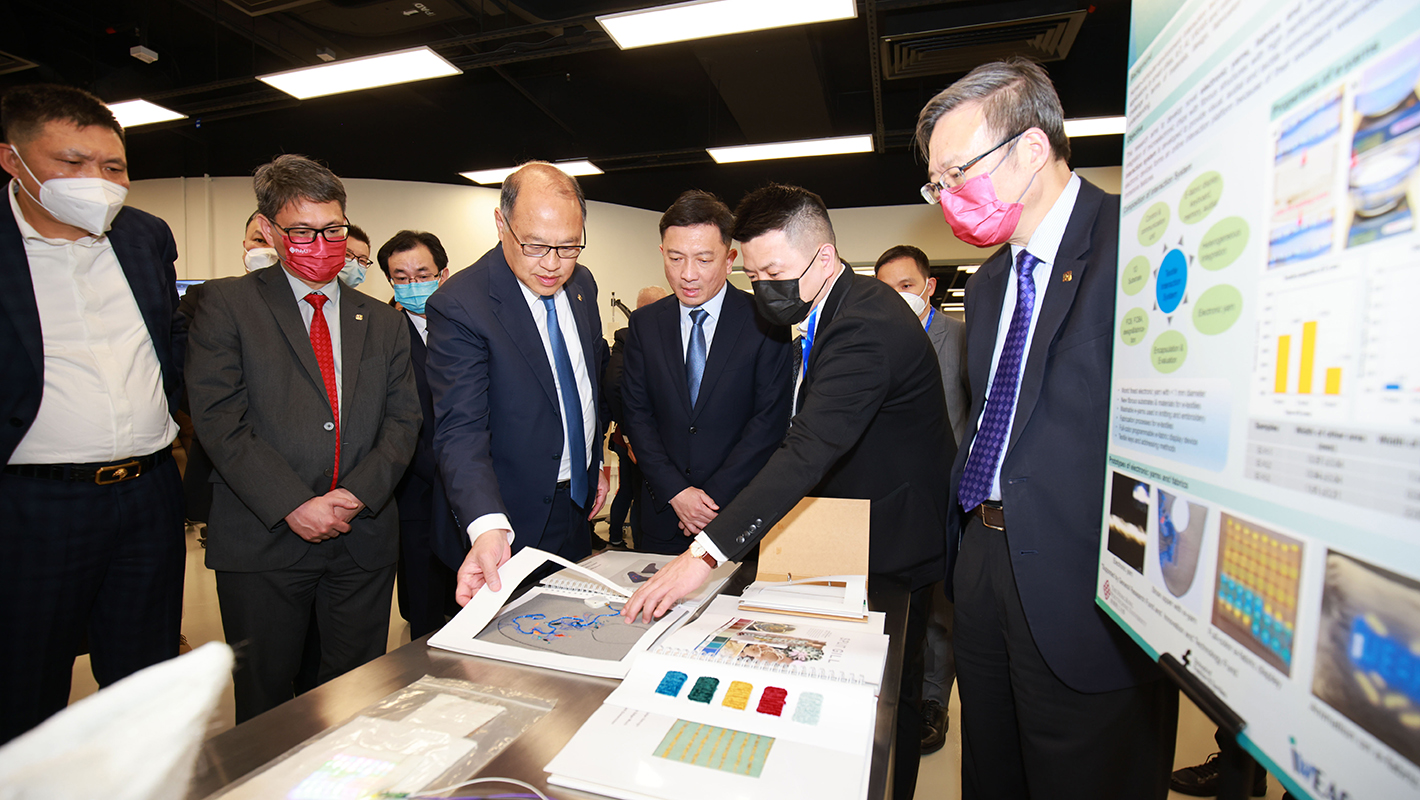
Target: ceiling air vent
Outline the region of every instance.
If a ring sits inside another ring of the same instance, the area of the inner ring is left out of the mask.
[[[1015,55],[1026,57],[1039,62],[1058,61],[1066,57],[1088,12],[1079,11],[969,26],[884,36],[880,37],[880,49],[884,78],[894,79],[946,74],[964,73],[981,64]]]

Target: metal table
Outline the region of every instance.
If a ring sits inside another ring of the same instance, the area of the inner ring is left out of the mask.
[[[301,742],[347,721],[366,706],[426,675],[504,687],[557,701],[555,708],[492,760],[476,775],[519,778],[558,798],[589,798],[598,796],[559,787],[548,787],[543,769],[617,685],[618,681],[507,663],[429,648],[423,637],[205,742],[188,795],[192,800],[205,797],[256,770]],[[878,702],[868,796],[869,800],[890,798],[892,753],[909,593],[901,586],[876,584],[869,587],[869,609],[886,613],[885,629],[891,640]],[[753,578],[753,569],[742,569],[726,586],[726,592],[736,593]]]

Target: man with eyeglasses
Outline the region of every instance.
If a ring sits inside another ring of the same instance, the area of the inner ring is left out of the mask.
[[[955,599],[953,641],[962,711],[962,785],[964,798],[1072,798],[1138,800],[1166,798],[1176,736],[1177,693],[1151,661],[1094,603],[1104,487],[1120,200],[1072,174],[1059,99],[1044,70],[1029,61],[1015,59],[980,66],[929,101],[920,114],[915,136],[929,163],[924,198],[939,205],[957,237],[977,247],[1000,247],[969,280],[966,291],[967,359],[971,406],[949,484],[947,583]]]
[[[214,570],[225,637],[239,653],[234,678],[238,724],[293,697],[313,609],[320,633],[319,684],[384,654],[398,547],[398,510],[391,496],[413,454],[422,416],[411,365],[408,328],[396,310],[340,283],[349,232],[343,183],[327,169],[304,156],[284,155],[257,169],[254,180],[261,231],[278,256],[277,266],[208,284],[189,341],[187,373],[194,426],[216,469],[205,563]]]
[[[499,590],[497,568],[517,549],[530,545],[576,561],[591,553],[591,519],[604,503],[608,483],[600,469],[606,416],[599,408],[600,386],[608,352],[597,306],[597,286],[589,270],[576,262],[585,245],[585,198],[577,181],[546,162],[529,162],[505,180],[494,216],[499,242],[474,264],[446,280],[426,303],[428,326],[427,375],[438,423],[433,440],[438,464],[457,524],[458,541],[444,544],[468,551],[458,572],[457,601],[464,605],[484,584]]]

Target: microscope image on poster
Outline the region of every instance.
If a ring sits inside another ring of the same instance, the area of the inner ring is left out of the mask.
[[[1108,550],[1142,575],[1144,570],[1147,541],[1150,489],[1148,484],[1115,471],[1112,481],[1108,537]]]
[[[1217,578],[1214,593],[1212,621],[1215,626],[1284,674],[1291,675],[1303,547],[1301,541],[1224,512],[1220,521]]]
[[[1174,597],[1183,599],[1193,588],[1204,540],[1205,524],[1208,517],[1208,507],[1188,500],[1170,492],[1159,490],[1157,511],[1155,515],[1157,535],[1156,559],[1159,572],[1156,577],[1151,569],[1147,571],[1157,584],[1161,577],[1163,587]]]
[[[1420,765],[1420,583],[1332,551],[1328,552],[1312,693],[1412,762]]]

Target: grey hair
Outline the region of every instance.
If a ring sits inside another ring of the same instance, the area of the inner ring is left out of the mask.
[[[283,154],[256,169],[253,182],[259,213],[274,224],[276,215],[289,204],[302,199],[319,203],[338,201],[343,214],[346,207],[346,192],[341,180],[326,167],[303,155]]]
[[[638,309],[663,298],[668,295],[667,291],[662,287],[657,285],[652,285],[640,289],[637,295],[637,307]]]
[[[920,113],[916,128],[916,144],[923,157],[927,159],[931,135],[941,118],[958,107],[975,102],[981,102],[987,129],[998,141],[1036,127],[1045,133],[1056,159],[1068,162],[1071,153],[1069,140],[1064,133],[1063,114],[1058,95],[1047,73],[1038,64],[1020,57],[980,65],[928,101]]]
[[[511,219],[525,174],[540,174],[554,184],[561,184],[559,188],[576,199],[579,205],[583,221],[585,222],[587,213],[585,196],[579,182],[571,176],[547,161],[533,160],[523,164],[502,183],[499,207],[504,220]]]

